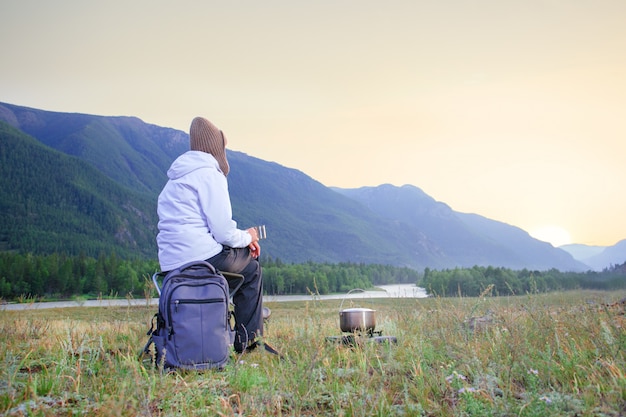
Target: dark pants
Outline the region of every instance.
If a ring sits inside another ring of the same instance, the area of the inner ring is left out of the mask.
[[[236,332],[234,347],[237,352],[242,352],[245,347],[263,334],[262,303],[262,269],[257,259],[251,257],[248,248],[232,248],[224,246],[222,252],[206,260],[219,271],[236,273],[244,276],[244,282],[233,297]]]

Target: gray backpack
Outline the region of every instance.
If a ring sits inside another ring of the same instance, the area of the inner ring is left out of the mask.
[[[228,281],[210,264],[203,261],[195,261],[182,266],[165,274],[161,289],[158,284],[158,278],[162,277],[163,273],[153,274],[153,281],[159,293],[159,309],[153,319],[151,328],[148,332],[150,338],[143,351],[149,354],[150,345],[154,344],[154,357],[156,365],[166,370],[179,369],[202,370],[215,368],[222,369],[228,362],[235,335],[233,326],[230,299],[241,283],[230,293]]]

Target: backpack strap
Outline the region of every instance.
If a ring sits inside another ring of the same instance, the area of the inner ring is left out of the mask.
[[[175,269],[180,272],[181,272],[192,267],[197,266],[203,266],[207,268],[213,273],[218,273],[214,266],[208,262],[206,261],[192,261],[190,262],[185,264]]]
[[[156,313],[151,320],[151,326],[147,333],[147,336],[149,336],[147,343],[139,354],[139,360],[143,359],[143,357],[149,355],[150,353],[150,348],[152,344],[154,344],[153,334],[157,328],[158,326],[158,320],[159,313]],[[155,326],[155,321],[157,324],[156,328]],[[157,288],[158,290],[158,285]]]

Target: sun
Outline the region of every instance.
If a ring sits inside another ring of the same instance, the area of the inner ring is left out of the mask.
[[[552,225],[545,226],[541,226],[533,229],[528,232],[533,237],[539,240],[547,242],[551,244],[555,247],[558,247],[563,245],[572,243],[571,240],[571,236],[569,232],[563,228],[558,226]]]

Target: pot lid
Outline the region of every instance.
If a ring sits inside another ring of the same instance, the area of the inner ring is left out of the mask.
[[[349,308],[341,310],[341,312],[373,312],[377,311],[372,309],[366,308]]]

